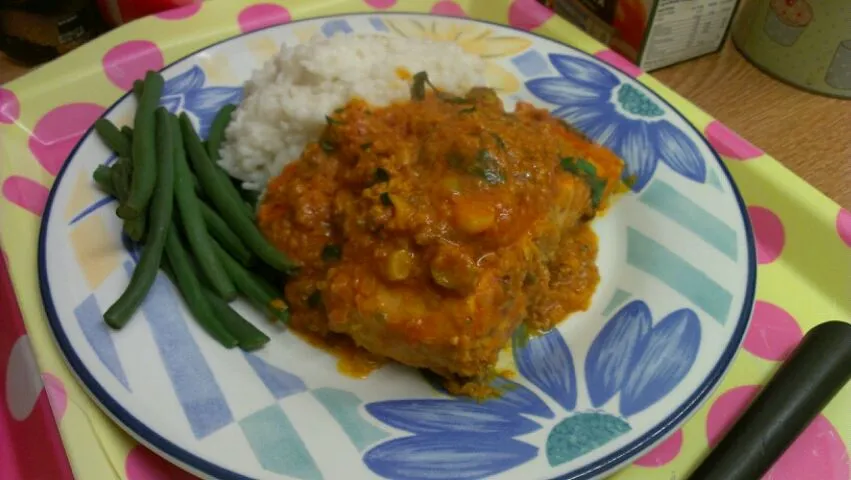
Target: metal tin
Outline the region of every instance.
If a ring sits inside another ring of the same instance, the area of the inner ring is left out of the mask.
[[[851,0],[750,0],[744,7],[733,28],[733,40],[738,49],[754,64],[769,74],[800,88],[821,94],[843,98],[851,98]]]

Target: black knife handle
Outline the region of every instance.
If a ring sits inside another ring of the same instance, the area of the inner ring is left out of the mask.
[[[794,441],[830,400],[851,378],[851,324],[838,321],[831,321],[818,325],[809,331],[789,358],[785,361],[756,398],[718,444],[692,473],[688,480],[755,480],[760,478]]]

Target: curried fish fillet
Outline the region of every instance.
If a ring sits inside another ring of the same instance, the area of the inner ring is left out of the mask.
[[[284,291],[293,313],[293,327],[320,334],[343,333],[367,350],[414,367],[429,369],[445,377],[480,378],[489,374],[500,351],[524,319],[532,329],[547,330],[571,312],[586,308],[599,277],[595,266],[596,238],[586,222],[602,209],[619,183],[623,163],[609,151],[592,143],[548,113],[523,103],[509,114],[491,89],[474,88],[463,99],[429,93],[421,100],[374,109],[357,99],[329,118],[329,124],[319,143],[309,145],[301,158],[270,183],[257,217],[265,236],[305,266]]]

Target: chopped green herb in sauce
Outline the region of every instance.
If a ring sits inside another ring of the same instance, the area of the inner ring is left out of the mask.
[[[319,308],[322,304],[322,299],[320,290],[316,290],[308,296],[307,301],[307,305],[311,308]]]
[[[477,154],[474,165],[469,172],[480,177],[490,184],[500,184],[505,182],[505,177],[495,157],[486,149],[481,149]]]
[[[490,133],[491,137],[492,137],[500,150],[504,151],[508,150],[507,149],[506,145],[503,140],[498,134],[491,132]]]
[[[476,108],[474,107],[467,107],[469,108],[465,108],[459,111],[460,114],[463,114],[472,113],[476,111]]]
[[[345,123],[331,117],[326,115],[325,118],[328,125],[341,125]]]
[[[448,103],[457,104],[471,104],[475,103],[473,100],[449,94],[441,91],[432,84],[426,71],[422,71],[415,74],[413,77],[410,91],[412,100],[420,101],[425,99],[426,91],[426,86],[431,88],[439,99]]]
[[[320,142],[320,146],[325,153],[330,153],[334,151],[336,147],[335,146],[334,144],[326,140],[324,140]]]
[[[373,144],[372,142],[368,142],[360,145],[361,150],[365,151],[366,152],[370,152]]]
[[[438,98],[443,101],[447,103],[454,104],[471,104],[475,103],[474,101],[466,98],[450,95],[443,92],[437,92]]]
[[[413,78],[410,91],[411,95],[411,99],[417,101],[421,101],[425,99],[426,91],[426,85],[429,81],[428,78],[428,74],[424,71],[414,74]]]
[[[393,203],[389,193],[388,192],[384,192],[379,195],[379,198],[382,204],[386,206],[393,206]]]
[[[384,168],[378,167],[374,173],[374,177],[375,183],[384,183],[390,181],[390,176],[388,172]]]
[[[453,150],[447,153],[447,162],[451,167],[456,169],[463,170],[464,162],[464,158],[462,154]]]
[[[342,248],[340,245],[332,244],[327,244],[323,249],[321,254],[322,260],[328,262],[341,260],[342,256]]]
[[[453,168],[478,177],[484,180],[491,185],[501,184],[505,182],[505,176],[496,158],[487,149],[480,149],[472,161],[464,157],[461,153],[452,151],[448,153],[447,160],[448,164]]]
[[[597,208],[602,200],[602,196],[606,186],[606,181],[597,176],[596,167],[585,159],[573,157],[565,157],[561,159],[561,165],[562,169],[583,179],[588,186],[591,192],[592,207]]]

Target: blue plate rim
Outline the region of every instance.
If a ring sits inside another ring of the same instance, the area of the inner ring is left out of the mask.
[[[742,310],[736,327],[718,362],[694,392],[673,412],[644,435],[603,458],[550,480],[589,480],[605,473],[610,473],[630,465],[629,461],[658,444],[690,418],[720,384],[720,380],[728,371],[739,349],[750,321],[754,303],[757,271],[755,240],[744,200],[735,181],[721,158],[702,133],[671,103],[637,79],[619,68],[575,47],[537,33],[486,20],[465,18],[461,20],[506,28],[557,44],[594,62],[616,70],[631,79],[646,93],[667,105],[700,138],[722,170],[736,200],[746,235],[748,275]],[[40,224],[37,255],[39,288],[48,322],[57,344],[75,376],[88,393],[110,418],[141,443],[185,469],[224,480],[251,480],[250,478],[210,462],[164,438],[126,410],[106,391],[86,367],[74,350],[62,326],[53,303],[45,259],[47,229],[57,189],[68,167],[82,144],[93,132],[93,125],[85,133],[67,156],[51,187]],[[231,36],[205,46],[173,61],[160,70],[164,70],[217,46],[251,34],[308,21],[357,16],[410,16],[435,17],[459,20],[457,17],[417,12],[366,12],[326,15],[301,19]],[[106,116],[133,92],[128,92],[118,98],[101,116]]]

